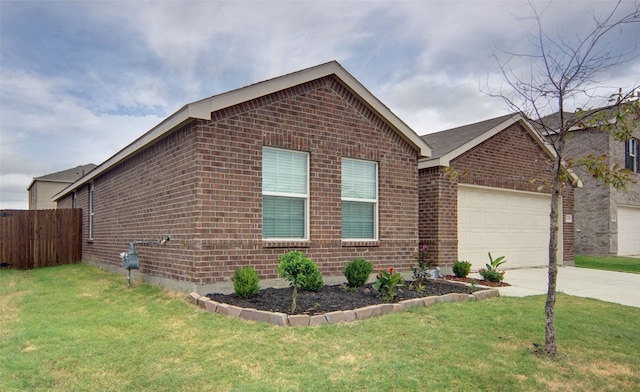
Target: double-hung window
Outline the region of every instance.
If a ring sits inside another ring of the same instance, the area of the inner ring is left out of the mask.
[[[309,160],[308,153],[267,147],[263,147],[262,183],[263,205],[263,239],[294,240],[308,240],[308,215],[309,195],[308,174]]]
[[[342,184],[341,188],[342,212],[342,240],[377,240],[378,232],[378,166],[376,162],[342,158]]]
[[[625,142],[625,168],[630,170],[634,172],[640,172],[640,146],[637,139],[632,138]]]
[[[94,193],[94,189],[93,185],[89,185],[89,238],[91,241],[94,237],[95,222],[94,218],[95,214]]]

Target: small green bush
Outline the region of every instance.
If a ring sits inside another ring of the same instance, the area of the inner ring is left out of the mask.
[[[470,262],[466,261],[456,261],[453,265],[452,270],[453,268],[453,272],[456,277],[467,277],[471,270],[471,268],[472,264]]]
[[[235,270],[234,275],[232,279],[235,294],[242,298],[249,298],[253,296],[258,293],[260,289],[259,284],[259,279],[257,271],[252,267],[243,267]]]
[[[288,280],[293,287],[292,304],[292,313],[294,313],[296,308],[297,289],[308,291],[318,291],[323,285],[323,281],[321,273],[316,263],[314,262],[302,252],[298,251],[290,251],[279,256],[278,273],[284,278]]]
[[[300,287],[304,291],[319,291],[324,284],[322,276],[320,270],[316,267],[316,271],[310,274],[305,276]]]
[[[359,287],[364,285],[367,281],[370,275],[373,271],[373,264],[369,262],[364,259],[358,258],[360,259],[355,259],[347,263],[343,273],[347,280],[350,286],[355,287]]]
[[[498,271],[492,270],[482,269],[478,272],[484,279],[490,282],[501,282],[504,278],[504,271]]]

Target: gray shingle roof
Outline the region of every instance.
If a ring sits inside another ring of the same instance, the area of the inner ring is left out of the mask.
[[[432,148],[432,155],[430,159],[438,158],[460,147],[470,141],[495,127],[514,116],[514,113],[503,116],[487,120],[438,132],[421,136]]]

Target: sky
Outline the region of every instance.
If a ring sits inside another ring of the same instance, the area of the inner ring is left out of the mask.
[[[508,53],[537,54],[532,34],[536,32],[531,6],[526,0],[428,1],[144,1],[58,1],[0,0],[0,209],[28,209],[27,188],[33,178],[90,163],[98,165],[188,103],[333,60],[337,61],[419,135],[477,122],[510,113],[505,101],[487,94],[508,91],[494,55],[506,60]],[[599,18],[612,10],[616,1],[534,1],[545,32],[572,43],[592,30],[594,17]],[[640,84],[640,59],[632,58],[601,76],[601,85],[607,93]],[[610,31],[602,49],[618,53],[636,50],[640,35],[639,23]],[[523,76],[533,69],[522,57],[508,65]],[[617,12],[621,15],[633,9],[634,1],[624,1]],[[587,105],[578,98],[571,105]]]

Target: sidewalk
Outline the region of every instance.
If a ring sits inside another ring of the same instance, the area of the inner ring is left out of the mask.
[[[588,298],[592,298],[634,307],[640,307],[640,274],[625,273],[573,267],[558,267],[557,292]],[[546,295],[548,283],[548,268],[530,268],[524,269],[506,270],[505,281],[512,285],[498,288],[501,296],[512,296],[519,297],[533,295]]]

